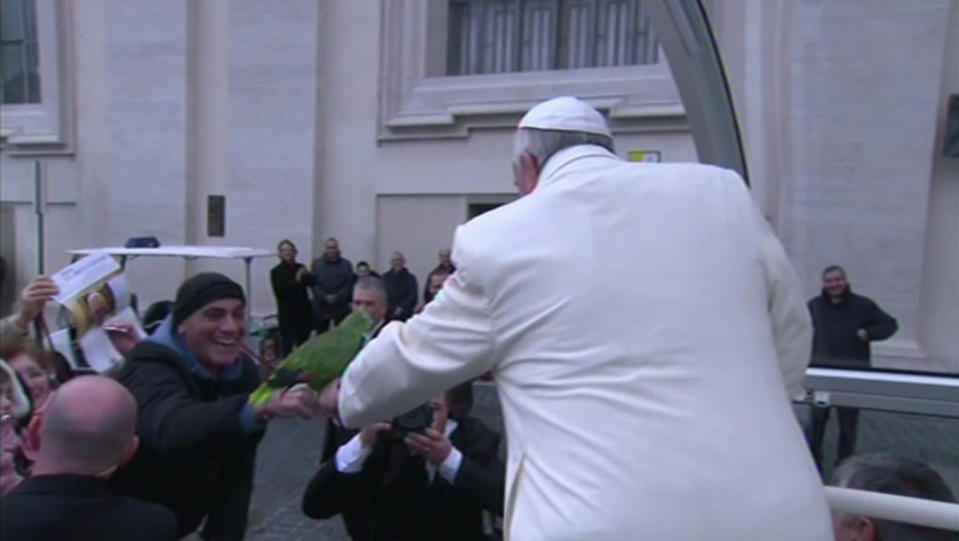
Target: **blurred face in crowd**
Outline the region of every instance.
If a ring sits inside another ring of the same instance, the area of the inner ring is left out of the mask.
[[[52,390],[51,381],[48,373],[40,366],[36,360],[26,353],[22,353],[10,359],[8,363],[20,376],[26,384],[29,392],[33,401],[38,407],[44,403],[49,396]]]
[[[829,296],[834,297],[839,297],[844,294],[848,286],[844,272],[841,270],[837,269],[828,272],[823,275],[823,287]]]
[[[331,239],[326,242],[324,252],[325,257],[330,261],[334,261],[338,260],[340,256],[340,252],[338,244],[336,240]]]
[[[442,266],[451,266],[452,262],[451,261],[451,250],[447,249],[444,249],[439,251],[438,255],[439,261]]]
[[[368,265],[357,265],[356,269],[356,273],[358,277],[363,278],[361,277],[366,277],[371,275],[371,271]]]
[[[297,252],[293,245],[288,243],[284,243],[279,246],[279,256],[282,261],[286,263],[291,264],[295,262],[296,258]]]
[[[441,394],[433,399],[430,404],[433,409],[433,419],[432,428],[441,433],[445,433],[445,429],[448,421],[448,406],[445,394]]]
[[[387,303],[385,293],[375,289],[369,289],[355,288],[353,296],[353,310],[363,312],[367,314],[376,326],[385,319],[387,310]]]
[[[449,275],[445,274],[435,274],[430,277],[429,289],[429,293],[434,296],[442,289],[445,282]]]
[[[398,252],[394,252],[391,258],[391,268],[395,270],[401,270],[405,265],[405,259],[402,253]]]
[[[242,342],[246,335],[245,304],[238,299],[227,298],[211,302],[189,316],[180,326],[179,332],[186,345],[203,364],[215,371],[232,365],[239,354]]]

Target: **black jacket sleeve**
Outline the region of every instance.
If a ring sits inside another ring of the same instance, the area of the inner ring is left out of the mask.
[[[287,299],[297,288],[307,286],[314,285],[316,282],[315,276],[310,272],[306,272],[303,277],[302,281],[297,281],[296,276],[304,266],[297,264],[292,274],[281,266],[274,267],[271,271],[271,283],[275,297],[277,298],[278,302],[282,299]]]
[[[335,459],[331,458],[323,464],[319,470],[310,481],[303,495],[302,502],[302,511],[306,516],[316,519],[326,519],[343,512],[345,508],[345,503],[351,499],[353,493],[357,491],[361,481],[362,473],[344,474],[336,470]]]
[[[353,270],[351,262],[345,258],[341,258],[338,271],[343,274],[343,283],[345,284],[334,292],[337,298],[337,302],[343,303],[347,303],[352,299]]]
[[[454,495],[458,498],[473,503],[498,516],[502,516],[504,512],[505,484],[505,466],[498,455],[500,435],[482,426],[480,437],[464,445],[467,450],[459,449],[463,455],[459,470],[452,485]]]
[[[277,266],[271,270],[270,276],[273,292],[278,302],[279,302],[286,297],[291,286],[290,280],[285,279],[283,271],[281,267]]]
[[[249,440],[240,422],[240,412],[247,402],[247,395],[236,395],[210,402],[198,402],[190,395],[186,382],[175,368],[158,363],[138,362],[134,359],[128,362],[134,365],[119,378],[135,397],[138,405],[138,434],[143,444],[148,446],[161,456],[170,458],[213,453],[229,448],[238,443],[244,444]]]
[[[422,297],[421,297],[425,303],[428,297],[429,293],[429,286],[433,275],[433,271],[427,274],[426,279],[423,284]]]
[[[326,519],[343,512],[348,504],[362,488],[365,479],[364,470],[351,474],[345,474],[338,471],[335,464],[335,454],[337,449],[356,435],[359,431],[337,427],[332,421],[328,421],[325,440],[321,459],[322,463],[320,469],[310,481],[304,493],[301,504],[304,514],[315,519]]]
[[[869,335],[869,341],[876,341],[884,340],[892,336],[898,329],[898,325],[897,320],[885,312],[872,300],[868,300],[866,307],[866,315],[863,327]]]
[[[203,539],[243,541],[247,525],[249,504],[253,487],[253,481],[255,465],[256,447],[251,445],[247,448],[239,448],[234,450],[228,463],[223,466],[231,471],[230,476],[224,476],[213,499],[203,530]]]
[[[320,276],[322,272],[322,258],[318,258],[312,262],[310,269],[313,276],[313,284],[314,289],[319,296],[324,296],[331,293],[322,288],[320,281],[316,277]]]
[[[404,318],[412,315],[415,308],[418,296],[418,289],[416,277],[410,273],[408,276],[408,281],[406,285],[403,289],[401,298],[398,301],[398,306],[402,307]]]
[[[317,282],[315,275],[307,269],[307,272],[303,276],[301,284],[304,286],[315,286]]]

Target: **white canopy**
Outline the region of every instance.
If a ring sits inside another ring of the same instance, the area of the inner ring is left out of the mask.
[[[251,285],[250,266],[253,258],[277,256],[276,252],[271,250],[228,246],[171,245],[154,248],[140,248],[108,247],[70,250],[66,252],[75,255],[89,255],[97,253],[103,253],[121,258],[124,262],[128,258],[147,256],[181,257],[187,259],[207,258],[226,259],[239,259],[245,263],[245,289],[247,297],[251,297]]]
[[[245,247],[179,245],[181,246],[163,246],[155,248],[140,248],[108,247],[73,250],[69,250],[68,253],[80,255],[89,255],[95,253],[105,253],[110,255],[126,257],[149,256],[157,256],[180,257],[191,259],[196,258],[243,259],[260,257],[277,256],[275,251]]]

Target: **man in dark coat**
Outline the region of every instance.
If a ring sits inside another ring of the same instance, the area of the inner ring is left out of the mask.
[[[151,541],[172,541],[177,539],[177,516],[162,506],[116,495],[108,486],[107,478],[117,467],[130,459],[137,450],[138,440],[134,433],[137,416],[136,402],[129,392],[114,380],[100,376],[87,376],[69,381],[56,391],[45,408],[42,421],[33,421],[28,438],[39,441],[31,476],[0,502],[1,519],[0,538],[7,540],[28,540],[35,541],[131,539]]]
[[[270,274],[272,287],[277,303],[278,317],[282,343],[280,350],[281,356],[285,357],[296,347],[307,340],[315,324],[312,308],[306,288],[316,283],[314,276],[300,263],[296,261],[297,250],[292,241],[284,240],[278,244],[280,263],[272,269]]]
[[[338,241],[333,237],[326,239],[323,257],[315,259],[310,267],[315,278],[314,293],[314,305],[317,331],[323,333],[329,328],[331,319],[337,325],[351,312],[349,307],[351,290],[354,281],[352,266],[349,260],[341,256]]]
[[[405,268],[405,258],[402,253],[397,251],[391,255],[391,268],[382,277],[388,296],[388,308],[391,320],[405,321],[413,315],[418,296],[418,289],[416,277]]]
[[[451,250],[447,248],[439,250],[438,255],[439,263],[428,275],[424,285],[423,300],[424,305],[431,302],[435,293],[431,292],[431,287],[433,276],[443,276],[444,278],[455,272],[456,268],[451,259]]]
[[[884,312],[872,299],[851,292],[844,269],[838,266],[829,266],[822,273],[823,290],[821,294],[808,302],[808,308],[813,321],[814,333],[811,366],[818,366],[869,369],[871,356],[870,342],[888,339],[898,330],[897,320]],[[836,407],[840,430],[838,462],[854,453],[859,409],[847,407]],[[821,462],[821,444],[830,409],[816,407],[813,411],[813,420],[810,438],[810,444],[817,463]]]
[[[429,541],[466,540],[471,541],[486,539],[481,527],[483,510],[502,516],[505,485],[505,469],[498,455],[500,437],[481,422],[462,411],[455,415],[453,404],[464,402],[457,396],[470,391],[467,383],[431,401],[433,424],[421,433],[403,433],[393,429],[389,423],[378,423],[358,431],[338,428],[327,436],[336,440],[335,451],[327,457],[305,491],[302,504],[304,513],[313,518],[328,518],[341,513],[348,531],[354,541],[420,540]]]
[[[205,520],[203,538],[219,540],[240,540],[244,537],[251,491],[256,449],[270,417],[311,416],[319,413],[315,393],[302,383],[285,392],[277,392],[264,403],[253,406],[248,396],[260,383],[255,365],[239,349],[246,335],[245,295],[238,284],[218,273],[202,273],[185,281],[177,292],[174,308],[155,333],[135,347],[117,377],[133,394],[140,410],[137,431],[141,449],[129,465],[120,469],[114,479],[118,492],[163,505],[176,513],[181,537],[193,532]]]

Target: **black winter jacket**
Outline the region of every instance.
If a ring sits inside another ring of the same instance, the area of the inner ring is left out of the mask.
[[[329,260],[324,256],[312,261],[311,271],[315,278],[314,288],[317,316],[321,319],[332,317],[339,317],[349,311],[349,304],[352,297],[353,273],[352,265],[348,259],[340,257],[334,262]],[[336,295],[336,302],[332,305],[325,304],[325,295]]]
[[[180,537],[193,532],[206,516],[205,537],[221,540],[243,539],[252,487],[256,448],[263,434],[262,429],[247,435],[240,421],[240,412],[247,402],[249,393],[259,385],[259,376],[253,363],[244,356],[238,378],[209,380],[191,374],[185,359],[173,349],[148,340],[140,343],[132,352],[116,378],[132,392],[138,404],[137,434],[140,440],[140,447],[134,459],[114,476],[113,484],[117,493],[160,504],[174,511],[178,518]]]
[[[405,268],[399,271],[389,270],[383,274],[382,281],[387,292],[389,313],[392,318],[402,321],[409,319],[413,315],[418,297],[418,289],[416,277]],[[396,308],[402,309],[399,314],[395,313]]]
[[[814,331],[812,365],[852,368],[868,368],[871,357],[870,344],[857,338],[857,330],[864,329],[868,334],[870,342],[884,340],[893,335],[898,329],[897,321],[878,307],[876,303],[869,298],[854,294],[848,288],[840,303],[833,303],[825,291],[808,302],[808,308],[813,321]]]
[[[290,264],[282,262],[270,270],[271,283],[277,303],[279,325],[286,333],[295,334],[296,329],[304,329],[307,335],[312,328],[314,316],[313,311],[307,291],[307,287],[316,284],[316,278],[310,273],[306,274],[302,282],[296,280],[297,273],[306,267],[299,263]]]

